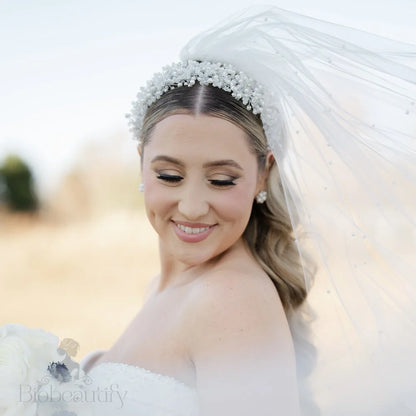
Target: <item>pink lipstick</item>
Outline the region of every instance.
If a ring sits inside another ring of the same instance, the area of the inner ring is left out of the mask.
[[[178,222],[172,222],[174,229],[176,234],[182,241],[196,243],[194,242],[199,242],[203,240],[209,236],[214,229],[215,225],[206,224],[200,223]]]

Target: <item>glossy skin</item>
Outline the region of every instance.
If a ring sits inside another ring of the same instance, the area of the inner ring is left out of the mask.
[[[255,195],[263,188],[263,178],[258,172],[256,157],[250,152],[244,132],[232,123],[216,117],[179,114],[168,117],[158,123],[145,149],[143,157],[142,176],[145,191],[144,196],[148,218],[159,236],[162,265],[162,279],[168,279],[170,274],[176,274],[205,264],[232,247],[241,237],[248,222]],[[204,232],[189,235],[178,228],[177,224],[194,228],[210,228]],[[201,236],[200,241],[187,241]]]

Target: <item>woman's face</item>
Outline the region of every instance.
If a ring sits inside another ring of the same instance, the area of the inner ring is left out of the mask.
[[[244,131],[232,123],[217,117],[202,115],[177,114],[168,117],[157,124],[144,150],[142,168],[145,204],[148,217],[152,225],[160,237],[161,251],[177,261],[192,266],[204,263],[227,250],[240,239],[249,219],[255,194],[262,189],[256,157],[250,151]]]

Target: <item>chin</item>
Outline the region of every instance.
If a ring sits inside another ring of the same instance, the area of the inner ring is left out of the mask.
[[[186,253],[188,254],[183,254],[176,257],[177,260],[189,266],[199,266],[204,264],[218,256],[216,255],[212,255],[201,253]]]

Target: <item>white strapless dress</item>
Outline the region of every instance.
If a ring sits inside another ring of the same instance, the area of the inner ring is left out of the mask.
[[[143,368],[123,363],[104,362],[87,371],[91,383],[88,387],[91,392],[96,392],[92,407],[94,415],[107,416],[194,416],[199,415],[198,408],[197,393],[195,389],[172,377],[159,374]],[[93,352],[86,356],[80,363],[81,367],[85,368],[87,363],[91,361],[91,358],[96,358],[99,352]]]

